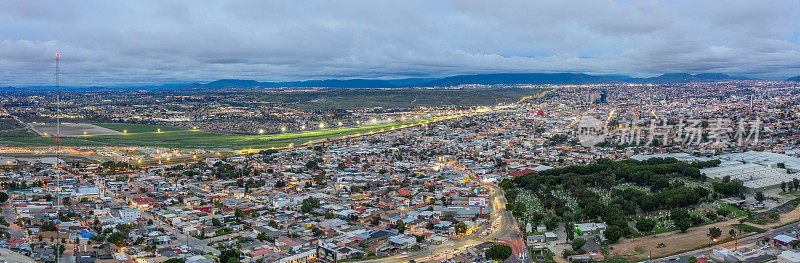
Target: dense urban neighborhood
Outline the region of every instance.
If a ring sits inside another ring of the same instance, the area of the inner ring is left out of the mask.
[[[38,132],[9,140],[2,150],[3,247],[0,254],[29,261],[60,262],[340,262],[351,261],[378,262],[546,262],[641,261],[686,262],[725,261],[760,262],[776,259],[780,262],[800,262],[797,246],[800,196],[797,108],[800,92],[793,82],[740,81],[736,82],[672,85],[597,85],[533,86],[526,88],[544,91],[511,103],[455,108],[448,106],[384,110],[370,109],[371,115],[341,125],[358,128],[381,127],[349,135],[313,122],[307,126],[334,136],[266,148],[179,147],[158,145],[159,138],[195,125],[191,116],[173,112],[174,121],[84,124],[72,127],[75,141],[105,136],[150,136],[153,146],[65,144],[60,146],[20,145],[20,138],[54,138],[41,130],[48,125],[29,124],[31,119],[48,118],[48,111],[18,113],[52,104],[22,106],[19,101],[34,102],[29,95],[5,98],[4,119],[7,133]],[[97,127],[124,129],[121,135],[81,135]],[[284,131],[302,140],[307,132]],[[271,135],[240,135],[268,141]]]

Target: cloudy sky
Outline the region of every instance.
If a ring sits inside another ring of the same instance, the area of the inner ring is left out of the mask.
[[[52,85],[54,53],[62,52],[62,78],[67,85],[126,85],[217,80],[223,77],[272,81],[336,78],[387,78],[444,76],[456,74],[499,72],[582,72],[596,74],[622,74],[644,77],[667,72],[717,72],[770,79],[781,79],[800,74],[800,0],[689,1],[541,0],[504,1],[498,0],[306,1],[302,0],[180,1],[146,0],[138,1],[55,1],[1,0],[0,5],[0,85]]]

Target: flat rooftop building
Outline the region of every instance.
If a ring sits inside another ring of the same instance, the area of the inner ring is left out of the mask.
[[[800,179],[800,173],[791,173],[786,169],[777,167],[777,163],[784,163],[788,169],[793,169],[789,166],[797,165],[800,169],[800,158],[791,157],[786,155],[768,152],[752,152],[725,154],[717,157],[723,162],[719,166],[715,167],[701,169],[701,173],[705,174],[708,178],[714,181],[720,181],[729,176],[731,180],[741,180],[747,192],[752,193],[778,188],[782,182],[789,182],[795,179]]]

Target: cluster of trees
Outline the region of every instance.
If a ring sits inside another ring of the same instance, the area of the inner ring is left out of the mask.
[[[228,249],[222,251],[219,257],[219,261],[217,262],[226,263],[239,263],[240,261],[239,259],[242,253],[235,249]]]
[[[557,225],[559,221],[596,220],[600,218],[607,223],[606,237],[612,242],[616,242],[619,238],[634,234],[626,217],[639,212],[644,212],[685,207],[697,204],[712,194],[708,189],[701,187],[687,187],[680,181],[671,182],[671,178],[684,178],[702,181],[707,180],[699,169],[720,165],[718,160],[688,163],[672,158],[652,158],[644,161],[632,160],[613,161],[606,159],[600,159],[594,164],[579,166],[569,166],[521,176],[511,180],[504,180],[500,185],[509,201],[508,208],[517,216],[522,216],[525,212],[525,205],[515,201],[520,189],[525,189],[535,194],[547,214],[534,213],[531,219],[533,224]],[[721,194],[728,196],[742,193],[744,189],[739,181],[728,181],[715,184],[714,191],[724,190]],[[564,190],[577,200],[578,211],[574,211],[562,199],[552,195],[554,189]],[[649,188],[652,193],[631,188],[621,190],[612,188],[619,183],[630,183]],[[590,187],[603,189],[610,192],[611,199],[605,205],[598,194],[588,189]],[[639,222],[644,229],[655,227],[655,222]]]
[[[320,207],[320,203],[319,199],[313,197],[309,197],[309,198],[303,200],[301,206],[301,211],[305,213],[310,213],[313,209],[318,208]]]
[[[496,244],[492,245],[489,249],[485,251],[485,257],[488,259],[497,260],[495,261],[503,262],[504,261],[511,256],[512,252],[512,250],[510,246],[509,245],[500,243],[501,244]]]
[[[19,181],[21,182],[13,181],[7,181],[0,183],[4,189],[8,190],[12,190],[29,189],[32,187],[41,187],[42,185],[41,181],[36,181],[34,182],[30,185],[28,185],[26,181]]]
[[[742,196],[744,193],[744,187],[740,181],[736,180],[731,180],[729,176],[725,176],[722,182],[715,182],[711,184],[715,192],[719,193],[726,197],[735,196]]]
[[[795,178],[791,181],[787,182],[782,182],[781,184],[781,188],[784,193],[787,189],[787,188],[790,190],[796,190],[800,189],[800,180],[799,180]]]
[[[100,165],[106,170],[112,170],[110,171],[117,170],[123,170],[127,169],[131,167],[130,165],[124,162],[105,161]]]

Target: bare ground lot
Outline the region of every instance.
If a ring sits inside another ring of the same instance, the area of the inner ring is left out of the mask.
[[[739,221],[734,219],[689,229],[686,233],[680,233],[680,231],[675,231],[659,234],[655,238],[648,236],[631,239],[626,239],[617,244],[612,245],[614,249],[611,252],[612,257],[624,257],[630,260],[643,260],[647,258],[649,253],[652,252],[652,257],[657,258],[697,248],[698,247],[709,244],[708,229],[712,227],[717,227],[721,229],[723,234],[721,238],[726,238],[733,224],[737,224]],[[660,248],[657,247],[659,243],[663,243],[667,246]],[[640,251],[636,251],[638,247]]]
[[[60,128],[60,133],[62,137],[77,137],[87,135],[116,135],[123,134],[118,131],[86,123],[61,123]],[[33,130],[40,135],[54,136],[57,131],[57,125],[54,123],[36,123],[30,125]]]
[[[777,221],[768,223],[763,225],[746,222],[747,224],[758,227],[765,228],[763,227],[773,228],[785,225],[789,223],[794,222],[800,220],[800,206],[797,206],[792,210],[786,213],[782,213]]]

